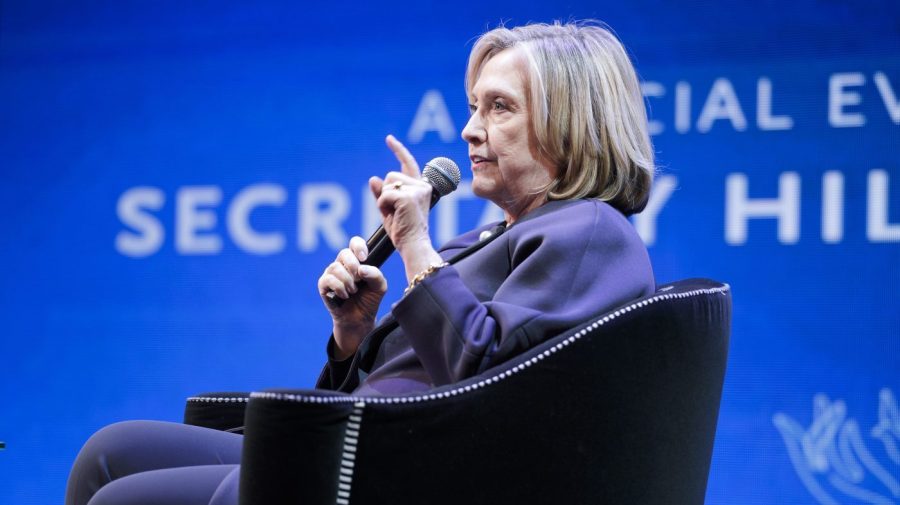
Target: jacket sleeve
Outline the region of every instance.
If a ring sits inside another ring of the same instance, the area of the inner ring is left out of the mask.
[[[353,355],[343,360],[336,360],[333,356],[334,344],[334,337],[330,336],[328,342],[326,349],[327,361],[322,370],[315,386],[317,389],[338,390],[345,381],[351,369]]]
[[[652,292],[655,285],[646,249],[625,217],[602,213],[597,205],[594,214],[581,212],[563,226],[558,219],[522,228],[509,238],[511,271],[490,301],[481,302],[467,287],[453,266],[442,268],[427,278],[394,305],[392,311],[424,367],[436,385],[448,384],[475,375],[514,356],[543,341],[623,303]]]

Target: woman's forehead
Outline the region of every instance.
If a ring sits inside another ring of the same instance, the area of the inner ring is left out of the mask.
[[[509,95],[513,98],[524,100],[527,81],[526,58],[521,48],[515,48],[506,49],[495,54],[482,65],[471,91],[472,96],[476,99],[481,96],[499,94]]]

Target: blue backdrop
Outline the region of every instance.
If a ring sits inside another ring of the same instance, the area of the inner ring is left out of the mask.
[[[633,53],[650,110],[660,171],[650,208],[634,222],[648,246],[659,282],[700,275],[729,282],[734,290],[733,336],[708,495],[708,504],[900,503],[900,301],[900,5],[896,2],[776,1],[724,2],[570,2],[561,7],[525,2],[438,5],[400,0],[389,4],[172,2],[3,2],[0,6],[0,223],[2,370],[0,374],[0,504],[59,504],[68,470],[83,441],[105,424],[138,417],[179,421],[184,397],[202,391],[311,386],[319,369],[330,324],[315,291],[316,278],[350,236],[371,231],[375,217],[364,189],[367,177],[396,168],[382,138],[392,132],[405,141],[421,162],[442,154],[460,161],[467,181],[466,146],[458,135],[467,118],[462,74],[473,38],[502,19],[511,24],[574,18],[601,18],[613,27]],[[439,242],[494,216],[495,210],[472,198],[465,186],[435,212],[434,237]],[[404,284],[398,259],[386,266],[395,300]]]

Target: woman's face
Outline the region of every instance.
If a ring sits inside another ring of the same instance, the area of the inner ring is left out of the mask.
[[[546,193],[543,189],[556,175],[551,163],[540,161],[527,104],[527,61],[521,49],[512,48],[499,52],[484,64],[471,90],[470,103],[471,117],[462,133],[463,139],[468,143],[473,175],[472,187],[475,194],[490,200],[503,209],[509,222],[543,203]]]

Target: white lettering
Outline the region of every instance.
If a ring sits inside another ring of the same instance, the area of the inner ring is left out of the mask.
[[[865,76],[861,73],[838,73],[832,75],[829,80],[829,97],[828,114],[829,124],[833,127],[856,127],[863,126],[866,121],[865,116],[860,113],[848,113],[843,110],[845,106],[857,105],[861,103],[861,96],[858,92],[845,90],[845,88],[853,86],[862,86],[865,82]]]
[[[822,214],[822,238],[824,242],[833,244],[841,242],[843,238],[844,224],[843,220],[844,216],[844,177],[842,173],[838,171],[828,171],[823,175],[822,182],[823,187]]]
[[[154,187],[133,187],[121,195],[117,203],[117,214],[121,222],[139,232],[135,233],[123,230],[116,235],[115,242],[115,248],[121,254],[132,257],[144,257],[156,253],[162,245],[164,240],[164,228],[157,218],[144,210],[159,210],[164,206],[165,196],[162,190]]]
[[[220,236],[213,234],[198,235],[198,232],[211,230],[215,227],[217,220],[216,213],[209,209],[201,209],[200,206],[215,207],[220,203],[222,198],[221,189],[217,186],[186,186],[178,190],[176,197],[176,250],[182,254],[193,254],[202,255],[219,253],[222,248],[222,242]]]
[[[464,199],[468,200],[474,198],[474,194],[472,190],[470,181],[460,181],[457,190],[442,197],[439,205],[435,207],[436,231],[436,235],[437,243],[442,244],[453,238],[459,234],[458,216],[459,216],[459,201]]]
[[[688,82],[680,81],[676,83],[675,96],[675,128],[678,133],[687,133],[690,129],[690,124],[691,118],[690,114],[691,102],[691,87]]]
[[[377,202],[367,183],[361,191],[361,199],[363,207],[362,214],[362,232],[364,237],[367,237],[374,233],[378,227],[382,225],[382,217],[377,206]]]
[[[660,83],[652,81],[646,81],[641,83],[641,90],[644,97],[649,98],[659,98],[665,96],[666,91],[664,86]],[[650,119],[648,122],[648,131],[649,135],[656,135],[661,134],[664,130],[664,124],[657,120]],[[652,112],[648,104],[648,116],[653,115],[649,113]]]
[[[714,83],[699,117],[697,123],[697,130],[702,133],[709,132],[715,120],[728,119],[736,131],[744,131],[748,125],[732,85],[727,78],[719,78]]]
[[[757,125],[762,130],[788,130],[792,128],[793,124],[793,119],[789,116],[785,115],[777,116],[772,115],[772,84],[769,78],[763,77],[758,80],[757,89]]]
[[[456,141],[456,131],[442,95],[439,90],[428,90],[424,95],[420,103],[412,124],[407,134],[410,144],[420,143],[428,131],[436,131],[443,142],[450,143]]]
[[[868,177],[867,220],[867,238],[873,242],[900,242],[900,223],[889,223],[888,217],[889,209],[889,176],[885,170],[876,169],[869,172]]]
[[[238,247],[249,253],[264,255],[274,254],[283,251],[285,244],[285,237],[280,233],[275,232],[267,233],[261,233],[252,229],[249,220],[249,216],[256,207],[265,205],[277,207],[283,205],[287,197],[286,191],[282,186],[273,184],[256,184],[245,188],[235,196],[228,209],[227,222],[228,229],[232,239]]]
[[[654,244],[656,240],[657,224],[657,218],[660,212],[671,196],[677,186],[677,178],[674,176],[664,176],[656,178],[654,182],[648,203],[642,212],[634,216],[633,220],[636,230],[646,245],[650,245]]]
[[[747,239],[747,222],[749,218],[776,218],[778,222],[778,240],[784,244],[793,244],[799,240],[800,230],[800,178],[796,172],[784,172],[779,179],[779,197],[774,199],[748,199],[748,180],[745,174],[738,173],[729,175],[726,180],[726,223],[725,236],[727,244],[736,245],[744,244]]]
[[[874,75],[874,80],[891,119],[894,124],[900,124],[900,102],[897,98],[886,75],[881,72],[876,72]]]
[[[489,201],[485,201],[485,206],[478,223],[477,226],[483,226],[492,223],[505,220],[506,218],[501,208]]]
[[[301,251],[306,252],[314,251],[318,246],[318,237],[320,232],[330,247],[336,251],[348,245],[349,239],[341,224],[347,216],[350,210],[350,199],[346,190],[341,185],[330,183],[310,184],[302,186],[299,192],[299,222],[298,245]]]

